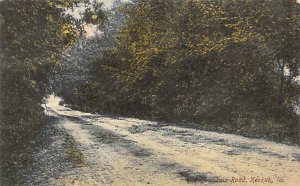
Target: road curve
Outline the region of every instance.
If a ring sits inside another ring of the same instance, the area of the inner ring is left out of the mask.
[[[51,95],[47,100],[47,114],[59,117],[60,121],[57,126],[67,131],[75,140],[79,144],[79,148],[83,155],[86,166],[77,168],[58,180],[52,180],[53,185],[151,185],[266,185],[299,185],[300,179],[300,148],[296,146],[289,146],[269,141],[247,138],[237,135],[218,133],[165,125],[155,122],[130,118],[112,117],[80,112],[58,104],[60,99]]]

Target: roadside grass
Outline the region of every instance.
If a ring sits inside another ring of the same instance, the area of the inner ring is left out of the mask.
[[[65,134],[63,142],[64,152],[64,157],[68,160],[72,162],[75,167],[86,167],[87,165],[85,161],[84,160],[84,155],[81,151],[78,146],[80,146],[79,145],[71,135],[67,134]]]

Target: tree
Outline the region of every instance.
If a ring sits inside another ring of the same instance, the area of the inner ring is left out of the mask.
[[[106,25],[103,29],[104,33],[97,47],[104,49],[103,56],[95,60],[90,71],[90,81],[80,88],[80,97],[85,100],[85,107],[95,111],[119,113],[134,116],[177,121],[187,120],[196,122],[213,130],[224,130],[251,135],[278,137],[292,136],[293,140],[300,137],[294,131],[298,132],[297,126],[298,120],[294,110],[297,104],[300,89],[296,81],[299,68],[299,42],[292,42],[299,40],[299,5],[292,1],[260,1],[242,0],[220,1],[184,0],[180,1],[162,0],[134,0],[130,3],[125,4],[112,11],[111,24]],[[71,102],[76,105],[76,98]]]
[[[18,137],[17,135],[3,135],[14,133],[20,134],[20,131],[25,131],[29,130],[43,118],[43,111],[41,104],[49,88],[49,76],[53,73],[54,67],[58,64],[60,55],[63,51],[77,42],[79,37],[83,32],[81,19],[80,21],[65,13],[67,9],[71,9],[81,3],[91,3],[83,0],[50,0],[46,1],[30,0],[22,0],[18,1],[10,0],[5,0],[0,2],[1,47],[0,51],[1,61],[1,75],[0,115],[1,139],[8,141],[7,136],[11,136],[11,138]],[[92,21],[101,20],[100,16]],[[85,12],[84,16],[88,17],[89,13]],[[94,13],[96,13],[94,9],[90,9]]]

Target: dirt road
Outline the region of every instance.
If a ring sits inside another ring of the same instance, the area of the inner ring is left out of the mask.
[[[114,117],[115,118],[75,111],[58,104],[61,99],[51,96],[47,101],[48,109],[47,113],[60,118],[60,122],[56,125],[69,133],[74,139],[83,156],[83,166],[72,169],[69,173],[58,180],[51,180],[53,185],[169,185],[282,185],[300,185],[300,148],[276,143],[263,140],[251,139],[235,135],[210,132],[171,126],[149,121],[127,118]]]

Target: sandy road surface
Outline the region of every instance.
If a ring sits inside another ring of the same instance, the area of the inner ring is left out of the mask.
[[[84,160],[87,166],[79,168],[63,178],[53,181],[53,185],[177,185],[290,185],[300,185],[300,148],[276,143],[263,140],[251,139],[235,135],[217,133],[164,125],[154,122],[128,118],[115,118],[75,111],[63,106],[58,105],[59,98],[51,96],[47,101],[48,114],[60,117],[59,126],[68,132],[79,143],[79,148],[84,156]]]

